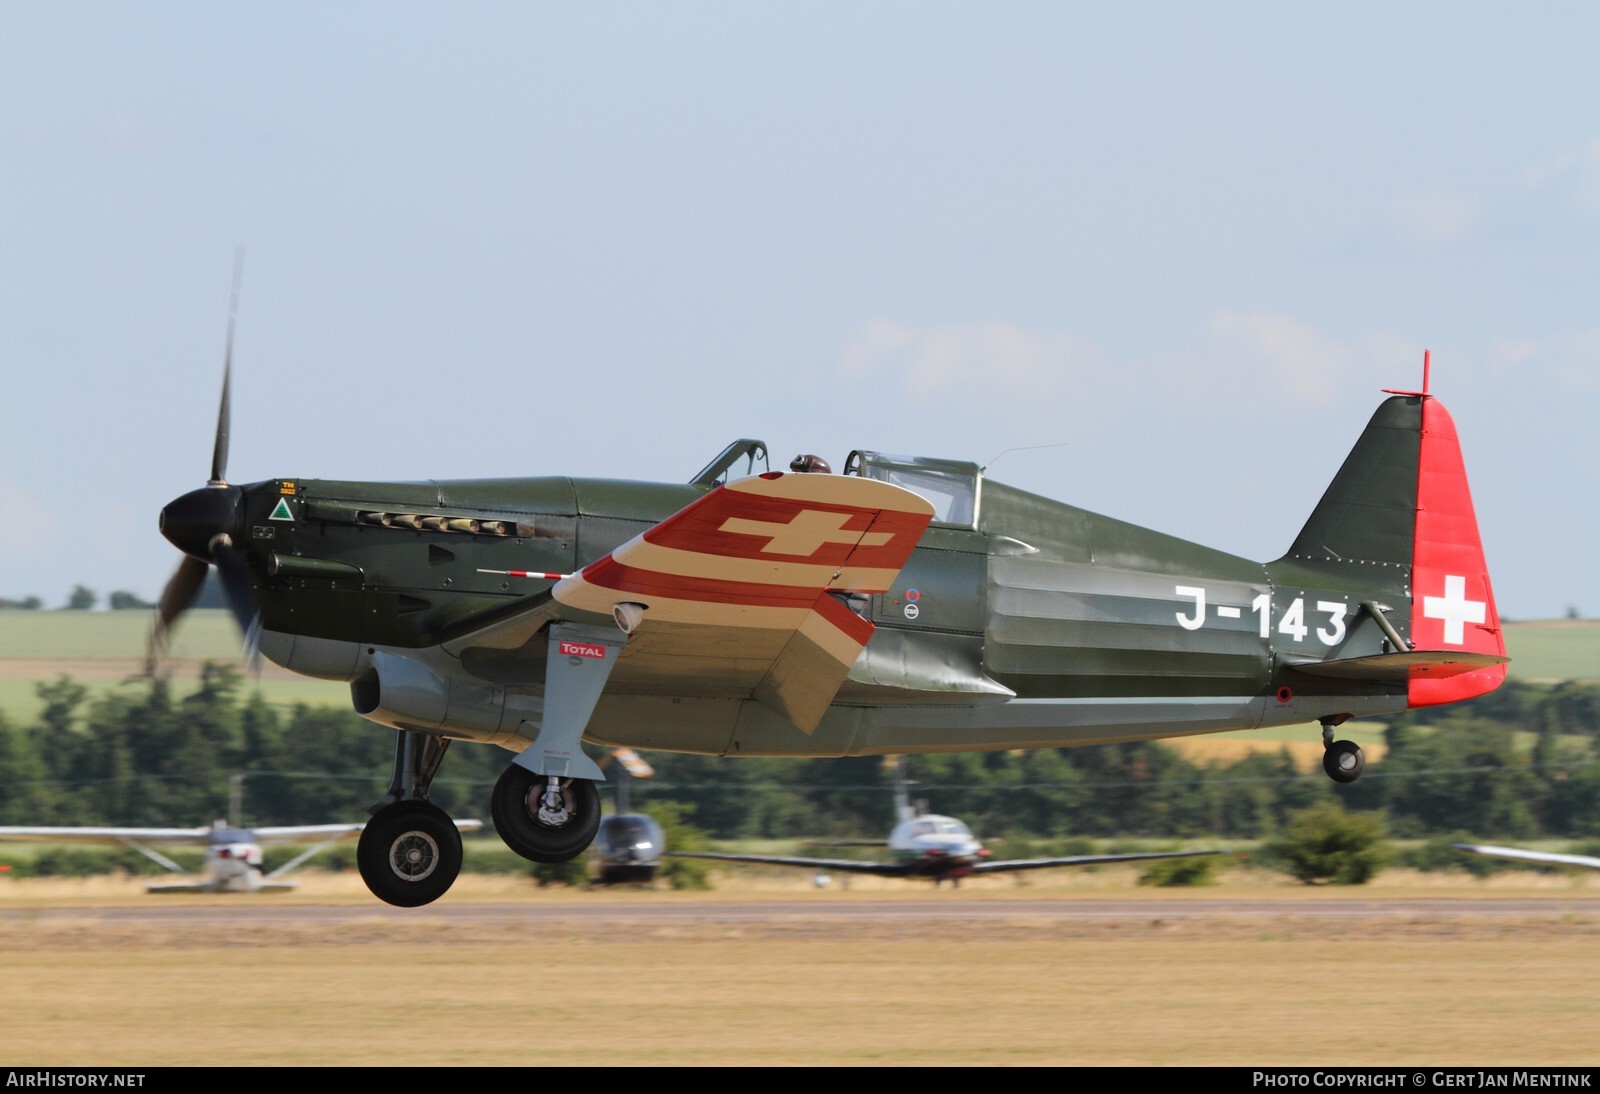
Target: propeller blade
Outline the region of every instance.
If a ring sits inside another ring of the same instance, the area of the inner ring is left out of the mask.
[[[230,422],[231,356],[233,344],[243,260],[242,249],[236,255],[225,355],[224,379],[213,452],[210,482],[214,484],[225,483],[228,458]]]
[[[153,674],[156,663],[165,653],[170,641],[170,634],[177,620],[195,601],[204,583],[208,567],[203,561],[186,556],[167,583],[160,598],[147,649],[147,671]]]
[[[243,264],[243,249],[236,252],[224,364],[224,374],[208,486],[188,493],[170,503],[161,511],[160,528],[163,535],[186,555],[162,593],[147,648],[147,672],[153,675],[160,657],[164,654],[178,618],[193,605],[203,586],[210,566],[215,564],[221,578],[225,599],[247,640],[247,654],[253,658],[259,641],[259,617],[254,604],[254,585],[244,553],[234,547],[230,529],[237,530],[242,520],[241,489],[226,483],[231,413],[231,361]]]
[[[260,650],[260,642],[262,626],[261,616],[258,611],[251,620],[249,627],[245,630],[242,655],[248,671],[258,683],[261,675],[262,656]]]
[[[254,587],[245,554],[233,545],[231,538],[223,533],[215,538],[212,545],[213,556],[221,579],[225,599],[241,631],[247,635],[257,614],[254,599]]]
[[[210,483],[221,484],[226,482],[226,468],[228,456],[229,437],[231,369],[231,350],[232,330],[230,321],[229,344],[225,366],[225,371],[212,459]]]

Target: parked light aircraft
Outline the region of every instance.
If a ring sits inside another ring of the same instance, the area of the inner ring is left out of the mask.
[[[836,475],[817,457],[797,458],[786,472],[768,470],[764,443],[737,440],[686,484],[564,477],[379,483],[281,477],[242,486],[227,482],[230,368],[226,366],[209,481],[163,508],[161,531],[184,555],[156,610],[156,650],[215,565],[234,614],[264,657],[301,674],[349,682],[356,712],[398,732],[393,780],[362,836],[362,877],[380,899],[409,907],[439,898],[460,868],[456,854],[420,880],[387,855],[411,833],[449,845],[450,819],[426,799],[448,745],[457,739],[497,744],[515,754],[492,794],[493,826],[512,849],[534,862],[564,862],[584,852],[599,829],[601,772],[582,743],[735,756],[832,756],[1084,745],[1320,722],[1326,773],[1344,783],[1361,775],[1363,751],[1334,732],[1344,721],[1470,698],[1499,686],[1507,661],[1455,428],[1427,383],[1384,400],[1290,549],[1274,562],[1253,562],[1002,485],[973,463],[855,450]],[[1305,485],[1281,469],[1270,480],[1270,503],[1281,508]],[[1297,435],[1312,444],[1326,424],[1307,422]]]
[[[243,828],[218,819],[211,826],[188,828],[128,827],[0,827],[0,839],[29,842],[70,842],[128,846],[168,870],[194,880],[181,883],[147,885],[150,893],[276,892],[294,889],[296,883],[279,880],[332,844],[361,834],[364,824],[344,824]],[[204,846],[206,874],[199,879],[154,848],[158,846]],[[307,849],[270,873],[264,871],[262,846],[289,843],[312,844]],[[441,855],[414,840],[407,847],[396,849],[396,856],[408,862],[415,873],[438,864]],[[483,826],[480,820],[457,821],[458,830],[477,830]],[[455,845],[459,856],[459,835]]]
[[[1600,870],[1600,857],[1548,852],[1542,852],[1499,846],[1456,843],[1452,847],[1462,851],[1480,855],[1552,865],[1574,866]]]
[[[895,793],[897,822],[886,841],[848,841],[834,846],[885,846],[892,856],[887,860],[869,861],[850,859],[685,851],[667,852],[668,856],[808,868],[818,870],[902,878],[929,878],[937,885],[947,880],[957,887],[962,877],[1067,866],[1090,865],[1215,855],[1225,852],[1204,850],[1063,856],[1012,860],[993,860],[991,853],[961,820],[917,810],[911,804],[902,766],[897,763]]]
[[[632,779],[650,777],[654,772],[648,763],[633,750],[624,748],[611,753],[619,768],[614,779],[614,812],[601,820],[593,845],[596,868],[595,881],[600,884],[636,884],[654,881],[659,871],[665,840],[661,826],[649,815],[629,811],[629,788]]]
[[[602,819],[593,845],[597,862],[596,882],[600,884],[638,884],[654,881],[659,872],[665,839],[661,826],[647,814],[629,812],[609,815]]]

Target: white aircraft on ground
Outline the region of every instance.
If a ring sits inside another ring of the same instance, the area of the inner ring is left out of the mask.
[[[1553,865],[1577,866],[1593,869],[1600,869],[1600,857],[1548,852],[1540,852],[1502,846],[1456,843],[1451,846],[1458,850],[1474,854]]]
[[[933,879],[936,886],[948,879],[954,888],[966,876],[1066,866],[1091,865],[1224,854],[1224,851],[1206,850],[1063,856],[1026,859],[996,860],[960,819],[912,809],[903,775],[902,758],[897,757],[895,793],[898,821],[886,841],[846,841],[833,846],[888,846],[891,857],[887,860],[866,861],[862,860],[702,852],[666,852],[668,856],[801,867],[825,872],[860,873],[889,877]]]
[[[147,885],[148,893],[274,892],[294,889],[296,883],[279,880],[333,843],[359,835],[366,825],[360,823],[270,827],[246,829],[218,819],[211,826],[187,828],[0,826],[0,840],[32,842],[68,842],[128,846],[165,868],[192,880],[179,883]],[[203,877],[192,874],[160,852],[154,846],[203,846],[206,850],[206,871]],[[423,878],[437,866],[439,849],[420,844],[394,849],[399,858],[411,863],[413,871]],[[312,842],[310,847],[270,873],[264,871],[262,845]],[[483,827],[480,820],[457,820],[457,831],[474,831]]]

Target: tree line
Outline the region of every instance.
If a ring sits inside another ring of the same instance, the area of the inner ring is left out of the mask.
[[[1328,802],[1381,816],[1391,835],[1411,839],[1456,832],[1505,839],[1600,837],[1600,683],[1545,685],[1512,683],[1470,704],[1405,713],[1381,729],[1385,752],[1357,783],[1342,786],[1298,767],[1287,750],[1262,751],[1228,762],[1195,760],[1161,742],[1024,751],[912,755],[905,760],[912,796],[934,811],[961,817],[984,837],[1191,837],[1274,838],[1305,810]],[[68,676],[37,685],[42,710],[25,725],[0,715],[0,823],[35,825],[187,826],[225,817],[249,825],[312,824],[363,818],[388,787],[394,736],[344,709],[269,705],[230,664],[206,663],[194,692],[178,697],[166,678],[135,680],[97,696]],[[652,752],[647,755],[656,775],[629,785],[633,810],[673,809],[714,838],[881,837],[893,825],[894,775],[880,758],[738,759]],[[497,748],[457,743],[433,785],[432,799],[456,817],[486,816],[489,794],[511,754]],[[228,817],[236,793],[243,815]]]
[[[107,607],[112,611],[131,610],[151,610],[157,605],[142,599],[134,593],[124,590],[114,590],[107,596]],[[99,593],[85,585],[75,585],[62,607],[66,610],[81,611],[93,610],[99,602]],[[44,609],[44,602],[36,594],[20,598],[0,597],[0,610],[39,611]]]

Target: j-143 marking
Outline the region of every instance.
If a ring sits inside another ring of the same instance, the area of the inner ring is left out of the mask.
[[[1317,600],[1313,611],[1326,616],[1326,622],[1316,627],[1314,633],[1307,621],[1307,609],[1304,597],[1296,597],[1286,608],[1277,623],[1276,632],[1289,637],[1296,642],[1304,642],[1312,632],[1322,644],[1330,647],[1339,645],[1346,636],[1348,607],[1344,602]],[[1208,612],[1208,594],[1204,587],[1177,585],[1174,590],[1178,596],[1194,601],[1191,610],[1175,612],[1176,622],[1186,630],[1198,630],[1206,624]],[[1269,638],[1273,632],[1271,623],[1272,603],[1271,593],[1261,593],[1252,600],[1248,610],[1258,618],[1260,638]],[[1238,605],[1219,605],[1209,607],[1220,619],[1240,619],[1245,609]]]

